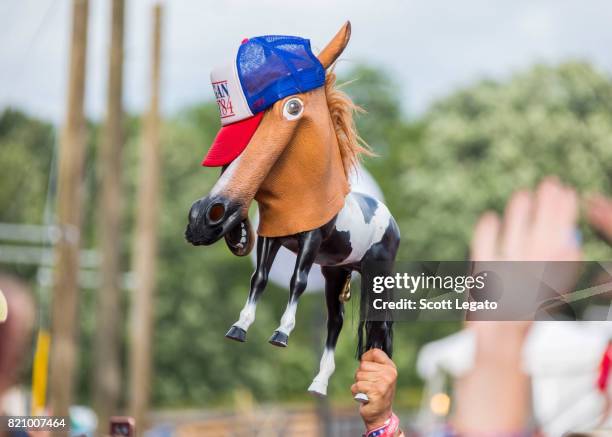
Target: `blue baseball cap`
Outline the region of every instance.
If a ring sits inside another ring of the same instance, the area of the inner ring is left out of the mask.
[[[263,112],[277,101],[288,96],[306,92],[323,86],[325,82],[325,68],[312,52],[309,40],[294,36],[268,35],[243,40],[237,51],[235,62],[214,69],[211,73],[211,82],[219,109],[222,127],[202,163],[206,166],[222,166],[234,160],[246,147],[256,130],[263,116]]]

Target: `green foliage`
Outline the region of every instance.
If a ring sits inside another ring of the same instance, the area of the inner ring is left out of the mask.
[[[1,165],[0,176],[0,221],[11,222],[24,222],[39,221],[42,217],[46,194],[48,174],[53,154],[54,132],[50,124],[29,117],[18,111],[9,109],[0,114],[0,161]]]
[[[557,67],[537,66],[504,82],[485,81],[459,91],[440,101],[424,117],[425,128],[417,160],[413,163],[406,161],[402,170],[396,174],[398,204],[405,207],[398,213],[403,234],[402,258],[461,260],[466,256],[472,227],[478,216],[486,209],[501,210],[512,191],[521,188],[533,188],[545,175],[555,175],[575,187],[582,194],[592,191],[612,192],[612,85],[609,78],[583,63],[567,63]],[[608,256],[607,246],[594,239],[589,230],[584,228],[587,258],[601,259]]]

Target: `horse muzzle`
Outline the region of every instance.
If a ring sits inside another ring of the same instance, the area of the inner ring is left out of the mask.
[[[255,238],[248,216],[242,217],[244,208],[242,204],[220,196],[211,197],[207,196],[195,202],[192,206],[189,213],[189,221],[185,233],[185,237],[188,242],[196,246],[203,245],[211,245],[224,236],[228,247],[236,256],[245,256],[252,250]]]

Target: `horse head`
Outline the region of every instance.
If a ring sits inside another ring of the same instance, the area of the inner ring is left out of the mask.
[[[248,116],[223,126],[202,165],[223,167],[222,173],[209,194],[194,202],[189,213],[189,221],[185,234],[188,241],[195,245],[209,245],[224,237],[231,251],[238,256],[249,254],[254,242],[254,235],[248,217],[248,209],[254,198],[260,203],[260,215],[264,206],[278,201],[279,192],[291,194],[292,186],[279,186],[279,181],[293,171],[296,181],[310,171],[311,178],[318,178],[317,170],[309,170],[310,163],[323,160],[326,153],[338,153],[341,170],[344,158],[339,150],[336,132],[326,97],[325,81],[326,71],[342,53],[350,38],[350,24],[348,21],[316,58],[310,51],[309,43],[306,51],[289,41],[277,48],[291,50],[287,56],[294,70],[302,60],[305,66],[316,68],[311,79],[321,81],[314,87],[302,92],[303,84],[279,97],[263,111],[255,112],[266,98],[257,94],[269,81],[274,80],[281,84],[285,78],[267,64],[274,65],[276,52],[268,51],[266,44],[280,44],[274,37],[257,37],[269,39],[259,47],[245,46],[238,54],[238,62],[233,65],[234,71],[226,70],[216,78],[214,70],[211,76],[222,119],[246,112]],[[268,62],[257,67],[268,71],[251,77],[249,67],[266,53],[269,57]],[[331,142],[337,147],[331,152],[322,146]],[[222,75],[239,77],[238,85]],[[246,58],[244,69],[241,63],[241,56]],[[236,93],[236,87],[241,87],[242,93]]]

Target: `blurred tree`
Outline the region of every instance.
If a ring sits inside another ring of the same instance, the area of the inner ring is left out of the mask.
[[[415,259],[462,259],[466,256],[472,228],[478,215],[488,208],[501,210],[511,192],[519,188],[532,187],[544,176],[554,174],[584,193],[591,191],[612,192],[612,84],[609,78],[586,63],[569,62],[555,67],[538,65],[503,82],[484,81],[458,91],[436,103],[423,119],[425,127],[420,145],[420,160],[413,162],[405,158],[403,168],[396,176],[398,204],[405,206],[398,219],[403,233],[402,257]],[[585,228],[584,233],[587,258],[604,259],[609,255],[607,247],[592,237],[591,231]]]
[[[51,124],[32,118],[19,111],[7,108],[0,116],[0,221],[9,222],[37,222],[41,220],[45,203],[49,173],[55,140],[55,132]]]

